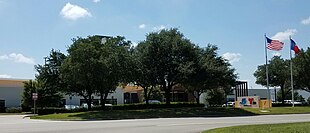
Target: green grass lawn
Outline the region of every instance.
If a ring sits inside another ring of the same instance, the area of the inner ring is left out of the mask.
[[[257,115],[280,114],[293,114],[310,113],[310,106],[305,107],[274,107],[268,110],[270,112],[261,112],[261,109],[253,109],[247,108],[243,109],[233,108],[205,108],[201,107],[189,108],[176,108],[152,109],[130,110],[122,110],[100,111],[93,111],[85,112],[71,113],[55,114],[35,116],[31,117],[33,119],[39,119],[62,120],[106,120],[129,119],[136,119],[159,118],[168,118],[191,117],[221,117],[244,116]]]
[[[255,125],[237,126],[221,128],[204,131],[203,133],[250,133],[248,132],[255,133],[310,133],[310,128],[309,130],[310,122],[303,122],[301,123],[294,123],[276,124],[269,124]]]
[[[273,107],[269,109],[265,109],[265,111],[270,111],[268,112],[261,112],[262,109],[254,108],[244,108],[245,111],[247,111],[251,112],[255,114],[262,114],[260,115],[269,114],[301,114],[310,113],[310,106],[300,106],[298,107]]]

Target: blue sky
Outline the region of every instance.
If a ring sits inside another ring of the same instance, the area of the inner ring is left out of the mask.
[[[152,0],[54,0],[50,1],[34,0],[0,0],[0,78],[33,79],[35,75],[34,64],[43,64],[44,60],[43,57],[47,56],[52,48],[58,49],[62,52],[66,53],[66,47],[72,43],[71,39],[79,36],[84,37],[97,34],[114,36],[119,35],[124,36],[128,39],[136,43],[145,39],[147,33],[165,28],[177,27],[188,38],[194,43],[203,47],[210,43],[219,46],[219,54],[229,59],[238,74],[240,80],[248,80],[250,88],[263,88],[259,85],[256,85],[253,74],[258,65],[264,64],[265,60],[264,55],[264,34],[271,38],[280,40],[284,42],[285,46],[283,50],[278,52],[272,51],[268,51],[269,59],[274,55],[282,55],[284,59],[289,59],[289,47],[288,36],[291,35],[299,47],[304,49],[308,47],[310,42],[310,7],[309,9],[310,1],[306,0],[262,0],[258,1],[238,0],[231,1],[225,0]]]

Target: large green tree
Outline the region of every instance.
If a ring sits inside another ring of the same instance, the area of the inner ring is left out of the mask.
[[[131,72],[132,59],[130,53],[130,48],[131,42],[126,40],[122,37],[118,36],[118,37],[109,38],[105,43],[101,45],[100,50],[99,66],[100,70],[97,71],[98,77],[99,78],[95,79],[97,91],[100,95],[101,105],[103,109],[104,109],[106,101],[108,94],[114,91],[119,84],[119,83],[123,82],[127,82],[132,73]]]
[[[181,82],[185,78],[187,74],[193,71],[193,63],[195,55],[194,44],[190,42],[190,40],[185,38],[183,34],[174,28],[172,29],[165,29],[158,32],[153,32],[148,34],[145,41],[141,42],[149,46],[145,48],[146,52],[144,59],[145,58],[150,61],[148,65],[154,67],[153,69],[156,71],[156,78],[158,84],[162,85],[163,89],[165,92],[166,104],[170,104],[171,100],[171,96],[170,92],[171,92],[173,86]]]
[[[140,42],[135,48],[132,56],[133,58],[132,66],[134,66],[133,71],[134,72],[132,77],[133,79],[132,80],[136,85],[140,86],[144,89],[143,93],[144,99],[145,100],[147,105],[149,104],[149,100],[151,96],[157,85],[157,74],[156,67],[154,67],[151,65],[153,62],[153,58],[147,58],[149,53],[147,51],[149,46],[151,46],[144,42]]]
[[[39,85],[37,90],[39,94],[38,105],[42,107],[60,106],[61,101],[63,93],[63,89],[64,85],[61,79],[60,78],[60,67],[65,59],[66,57],[64,54],[59,51],[52,49],[49,55],[45,59],[45,64],[41,65],[39,64],[35,66],[35,68],[37,72],[36,77],[36,81],[37,81]]]
[[[22,101],[21,105],[23,109],[23,110],[27,111],[31,111],[30,110],[33,106],[34,104],[32,98],[32,93],[36,93],[38,88],[38,83],[34,80],[31,80],[23,82],[24,84],[24,90],[22,94]]]
[[[309,92],[310,92],[310,49],[309,46],[305,52],[303,49],[302,49],[296,56],[293,61],[294,63],[292,64],[296,67],[295,68],[297,75],[295,79],[294,77],[294,82],[296,82],[298,86],[299,86],[303,89]]]
[[[269,82],[269,86],[274,87],[280,86],[281,93],[282,97],[286,97],[287,94],[289,94],[285,91],[290,91],[290,60],[285,60],[279,56],[274,56],[269,62],[268,66]],[[265,86],[267,85],[266,74],[266,65],[260,65],[255,72],[254,75],[256,78],[256,83]],[[284,104],[284,99],[282,99],[282,104]],[[289,88],[289,89],[285,89],[288,88]]]
[[[96,87],[96,81],[98,77],[97,73],[100,73],[100,66],[99,61],[100,55],[100,51],[96,46],[96,45],[100,45],[101,40],[98,38],[91,37],[85,38],[81,38],[79,37],[75,39],[71,39],[73,40],[73,44],[68,47],[68,55],[66,59],[61,67],[61,77],[67,85],[66,89],[68,89],[66,91],[70,93],[76,94],[83,97],[86,101],[88,106],[89,111],[91,109],[92,97],[96,90],[95,85]],[[96,39],[96,41],[93,40]]]
[[[290,100],[292,97],[292,91],[290,90],[285,90],[287,91],[283,91],[286,93],[284,99],[282,96],[282,91],[278,91],[277,94],[277,100],[279,101],[286,100]],[[299,94],[297,91],[294,91],[294,99],[295,101],[299,101],[303,102],[306,100],[300,95]]]
[[[127,73],[128,60],[129,56],[130,41],[126,41],[124,37],[114,37],[107,39],[103,44],[102,40],[103,36],[90,36],[86,38],[81,38],[73,39],[73,43],[68,49],[68,57],[65,61],[61,68],[62,76],[67,85],[67,91],[78,95],[84,97],[87,103],[89,109],[91,109],[92,95],[98,93],[100,97],[102,108],[104,108],[105,102],[107,97],[109,93],[113,92],[116,88],[119,82],[121,82],[124,77]]]
[[[199,99],[200,95],[208,90],[215,89],[220,89],[223,91],[216,91],[219,92],[224,92],[224,94],[230,93],[232,89],[232,86],[234,86],[236,81],[237,75],[233,72],[235,71],[234,69],[229,66],[231,66],[229,62],[228,62],[220,56],[218,56],[217,52],[218,48],[214,45],[209,45],[205,48],[200,48],[199,56],[197,58],[194,67],[195,68],[193,73],[186,79],[185,80],[184,85],[186,86],[187,90],[193,94],[196,99],[196,102],[199,103]]]

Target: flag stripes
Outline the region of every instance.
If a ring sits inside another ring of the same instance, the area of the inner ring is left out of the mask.
[[[273,40],[268,38],[267,36],[266,39],[268,44],[267,47],[269,50],[273,50],[277,51],[282,50],[284,43],[277,40]]]

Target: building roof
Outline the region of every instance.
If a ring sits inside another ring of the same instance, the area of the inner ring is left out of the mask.
[[[128,85],[123,88],[124,93],[130,92],[134,92],[143,91],[143,88],[139,86],[128,86]]]
[[[8,79],[0,78],[0,87],[23,87],[24,86],[23,82],[28,80],[20,79]]]

